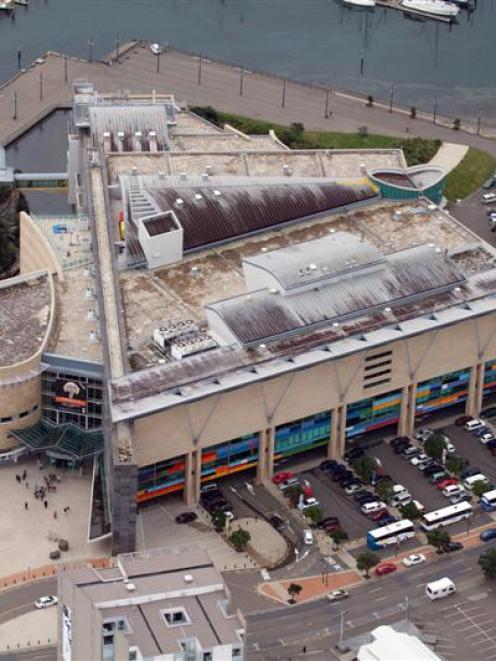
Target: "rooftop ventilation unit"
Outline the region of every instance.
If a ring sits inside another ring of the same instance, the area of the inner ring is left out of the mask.
[[[195,580],[194,579],[193,575],[189,574],[185,574],[183,578],[185,583],[191,583]]]
[[[203,197],[200,193],[196,193],[195,195],[195,199],[198,201],[202,199]]]
[[[214,197],[220,197],[222,194],[220,190],[215,189],[214,191],[213,189],[213,193]]]
[[[181,172],[179,176],[181,181],[186,181],[187,179],[187,173],[183,172]]]
[[[117,150],[120,152],[124,151],[124,141],[125,135],[123,131],[118,131],[117,134]]]
[[[92,342],[97,342],[98,340],[98,335],[97,331],[93,330],[92,329],[89,333],[89,341]]]
[[[209,180],[209,174],[207,172],[203,172],[202,175],[202,179],[204,182],[208,182]]]
[[[97,313],[96,313],[95,309],[91,308],[88,312],[87,316],[87,320],[92,321],[96,321],[98,317]]]
[[[195,278],[197,278],[201,277],[202,273],[201,269],[197,266],[193,266],[190,270],[190,275]]]
[[[103,133],[103,141],[104,151],[107,152],[111,151],[111,136],[110,132],[107,131]]]
[[[292,172],[288,164],[284,164],[283,167],[283,174],[287,176],[289,176],[293,173]]]
[[[138,152],[143,150],[143,146],[142,133],[141,131],[136,131],[134,135],[134,150]]]
[[[361,173],[366,174],[366,165],[363,163],[360,164],[360,169]]]
[[[132,166],[131,171],[131,175],[136,176],[138,173],[138,168],[136,166]]]
[[[85,298],[90,299],[94,298],[95,296],[95,292],[93,288],[88,287],[85,291]]]
[[[213,166],[209,164],[205,166],[205,171],[208,175],[212,175],[213,173]]]
[[[165,173],[162,171],[161,170],[158,174],[158,178],[161,180],[164,180],[165,178]]]
[[[91,278],[93,274],[92,275],[92,270],[89,268],[85,268],[84,271],[84,277],[87,278]]]
[[[150,132],[149,130],[148,136],[149,148],[150,152],[155,152],[158,150],[157,141],[157,136],[155,131],[151,130]]]
[[[178,206],[180,206],[184,204],[184,200],[181,198],[176,198],[175,203]]]
[[[126,583],[125,586],[127,591],[130,592],[134,592],[136,589],[136,587],[134,583]]]

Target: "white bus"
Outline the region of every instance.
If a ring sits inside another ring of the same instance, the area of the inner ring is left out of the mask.
[[[414,524],[410,520],[404,519],[382,527],[371,530],[367,533],[367,545],[372,550],[376,550],[392,544],[396,544],[405,541],[414,536],[415,532]]]
[[[468,518],[472,515],[472,507],[470,503],[466,502],[463,502],[432,512],[424,514],[421,520],[421,527],[426,531],[430,531],[442,526],[446,526]]]
[[[486,511],[496,511],[496,489],[484,493],[481,498],[480,503],[481,507]]]

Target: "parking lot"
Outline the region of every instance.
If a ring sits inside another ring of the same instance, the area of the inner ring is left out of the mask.
[[[462,639],[469,655],[464,658],[489,660],[496,659],[496,621],[493,614],[494,599],[490,599],[492,603],[482,606],[476,602],[467,600],[448,605],[439,610],[439,615],[443,624],[448,625],[448,629],[456,630],[456,635]],[[460,658],[447,638],[443,649],[442,640],[441,645],[437,650],[445,657]]]

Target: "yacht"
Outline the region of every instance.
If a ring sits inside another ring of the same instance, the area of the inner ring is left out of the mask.
[[[345,5],[357,7],[367,8],[371,8],[375,7],[376,1],[377,0],[342,0]]]
[[[414,10],[428,14],[453,18],[457,16],[460,10],[459,7],[452,3],[445,0],[401,0],[401,6],[408,10]]]
[[[12,11],[14,8],[13,2],[10,0],[0,1],[0,11]]]

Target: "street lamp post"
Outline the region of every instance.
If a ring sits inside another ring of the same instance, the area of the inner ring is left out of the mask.
[[[40,72],[39,77],[39,83],[40,101],[44,100],[43,99],[43,76],[42,72]]]
[[[437,112],[437,97],[434,97],[434,101],[433,116],[433,123],[436,124]]]
[[[199,57],[198,76],[198,85],[201,85],[202,83],[202,55],[201,53]]]
[[[284,109],[285,105],[286,89],[286,79],[283,80],[282,100],[282,104],[281,104]]]
[[[22,55],[21,50],[22,49],[18,48],[17,53],[17,58],[18,70],[22,69],[21,68],[21,63]]]
[[[160,59],[161,51],[160,48],[156,56],[156,73],[159,74],[160,72]]]
[[[329,103],[329,91],[326,91],[325,104],[325,110],[324,117],[327,118],[328,118]]]
[[[119,65],[120,62],[120,34],[117,34],[116,43],[116,60]]]
[[[13,120],[17,120],[17,92],[18,91],[14,90],[14,105]]]
[[[244,74],[244,70],[245,69],[241,68],[240,73],[240,83],[239,92],[240,96],[243,96],[243,92]]]
[[[391,85],[390,100],[390,104],[389,111],[391,114],[393,110],[394,92],[394,83],[392,83]]]
[[[89,62],[92,62],[93,60],[93,38],[89,38],[87,42],[87,44],[89,48]]]
[[[68,68],[67,59],[67,55],[64,55],[64,79],[67,84],[68,81]]]
[[[344,634],[344,617],[347,613],[349,611],[345,610],[340,612],[340,628],[339,643],[342,643],[343,638]]]
[[[481,125],[481,111],[479,111],[477,122],[477,135],[480,135]]]

